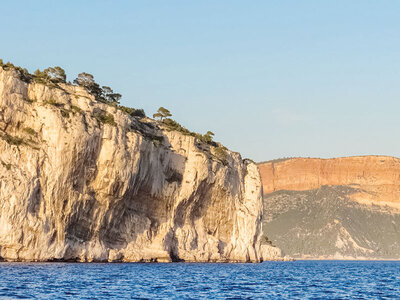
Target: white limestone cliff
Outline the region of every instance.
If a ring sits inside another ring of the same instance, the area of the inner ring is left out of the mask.
[[[216,153],[216,147],[200,143],[195,138],[176,131],[169,131],[153,120],[135,118],[112,106],[98,102],[81,87],[63,84],[56,87],[20,81],[17,72],[0,70],[0,258],[11,261],[139,261],[252,262],[279,258],[279,249],[261,244],[262,187],[258,170],[254,163],[241,159],[240,154],[225,150],[226,157],[222,159]],[[103,118],[111,116],[111,121]]]

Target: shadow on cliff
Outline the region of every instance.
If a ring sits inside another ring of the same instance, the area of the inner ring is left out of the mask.
[[[177,195],[181,187],[185,169],[186,157],[171,150],[168,138],[164,135],[163,142],[159,144],[149,140],[143,141],[144,145],[139,152],[134,154],[139,156],[138,167],[132,175],[126,189],[121,197],[110,202],[109,206],[100,221],[101,225],[97,232],[99,239],[104,246],[111,249],[120,249],[126,247],[128,243],[136,241],[138,237],[144,234],[150,244],[153,239],[159,232],[160,225],[167,223],[171,220]],[[168,252],[172,261],[180,261],[176,251],[164,244],[164,250]]]
[[[218,251],[222,256],[227,243],[222,240],[228,241],[233,234],[232,223],[223,221],[230,219],[225,217],[227,214],[232,216],[235,204],[224,201],[228,198],[227,189],[221,186],[216,186],[215,179],[211,174],[215,171],[212,166],[212,161],[209,157],[205,162],[209,171],[209,175],[203,179],[198,181],[191,194],[187,199],[183,199],[177,206],[174,212],[173,226],[167,236],[164,242],[165,247],[170,245],[170,257],[176,261],[181,261],[178,255],[178,240],[175,233],[178,228],[182,228],[186,225],[189,225],[190,233],[193,237],[184,248],[188,250],[197,250],[203,246],[204,240],[199,241],[199,234],[196,229],[196,221],[202,218],[202,225],[206,234],[218,239]],[[201,145],[196,145],[199,151],[208,151]],[[224,164],[222,163],[215,168],[223,168]]]
[[[178,254],[179,242],[175,234],[177,228],[183,227],[186,222],[193,226],[196,220],[206,215],[210,211],[215,211],[204,219],[207,234],[215,235],[219,227],[226,235],[230,235],[228,225],[216,223],[214,215],[225,214],[230,211],[232,207],[223,207],[224,203],[217,200],[227,198],[224,190],[214,189],[214,184],[205,180],[195,187],[190,197],[177,205],[176,201],[183,183],[183,177],[186,167],[187,157],[171,150],[171,144],[167,136],[162,133],[162,140],[159,136],[160,132],[148,125],[143,127],[131,129],[139,132],[142,138],[138,140],[136,145],[139,152],[127,146],[125,129],[118,127],[117,132],[119,140],[115,138],[115,143],[123,142],[125,146],[118,155],[122,155],[128,166],[132,164],[132,159],[139,157],[134,170],[123,170],[129,172],[128,183],[119,178],[109,178],[112,182],[109,194],[105,194],[95,190],[91,187],[99,172],[97,166],[102,147],[102,137],[104,128],[100,127],[91,135],[86,135],[86,140],[76,144],[72,152],[73,168],[61,178],[57,180],[55,188],[58,192],[51,195],[55,200],[54,209],[55,215],[54,228],[64,228],[64,240],[70,247],[65,254],[66,259],[78,259],[78,255],[87,243],[98,240],[106,249],[124,249],[130,242],[134,242],[143,235],[150,245],[159,232],[161,224],[169,224],[163,245],[164,250],[168,253],[172,261],[182,261]],[[192,250],[199,247],[196,236],[190,246]],[[53,241],[63,234],[54,230]],[[220,252],[225,248],[224,243],[220,242]],[[72,178],[69,183],[62,180],[66,178]],[[208,168],[211,168],[210,160],[207,160]],[[35,205],[31,210],[37,210]],[[39,186],[39,193],[43,193]]]

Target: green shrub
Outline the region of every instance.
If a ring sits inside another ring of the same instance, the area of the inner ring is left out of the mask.
[[[44,102],[45,105],[51,105],[55,107],[60,108],[60,112],[63,117],[65,118],[69,118],[70,116],[70,115],[69,111],[63,108],[64,106],[64,104],[63,103],[59,103],[52,99]]]
[[[46,105],[48,105],[46,104],[51,105],[57,107],[62,107],[64,104],[56,102],[55,100],[51,99],[52,100],[48,100],[43,103]]]
[[[227,151],[226,153],[227,148],[222,146],[218,146],[220,147],[216,147],[213,149],[213,153],[217,159],[218,159],[225,165],[227,165]]]
[[[31,135],[35,135],[34,136],[37,134],[35,130],[29,127],[26,127],[22,130]]]
[[[102,96],[106,103],[116,104],[118,105],[122,95],[118,93],[115,93],[110,87],[106,86],[102,86],[101,91],[102,89]]]
[[[32,80],[35,82],[49,85],[57,87],[57,83],[66,83],[66,75],[64,70],[58,66],[54,67],[50,67],[44,70],[45,71],[36,70],[33,75],[29,73],[27,69],[16,66],[9,62],[4,65],[3,60],[0,60],[0,67],[7,71],[10,70],[15,70],[18,74],[20,79],[25,82],[29,84]]]
[[[34,102],[35,102],[35,100],[27,98],[24,98],[23,100],[31,104]]]
[[[161,121],[162,124],[166,126],[168,130],[173,131],[171,130],[180,132],[185,135],[193,136],[194,137],[200,141],[209,145],[216,146],[218,144],[214,142],[212,136],[214,135],[213,133],[209,131],[204,135],[197,133],[191,131],[184,127],[174,120],[169,118],[166,118]]]
[[[33,81],[37,83],[44,84],[46,84],[48,80],[47,75],[43,72],[38,69],[38,70],[35,71],[33,75]]]
[[[22,145],[28,146],[36,150],[40,150],[40,148],[34,145],[37,145],[37,141],[36,143],[32,138],[29,138],[27,141],[22,138],[13,136],[6,134],[2,136],[1,137],[1,138],[11,145],[19,146]]]
[[[12,169],[11,168],[11,164],[9,163],[5,163],[5,162],[1,160],[1,164],[8,170]]]
[[[213,142],[213,139],[214,133],[210,131],[207,131],[207,133],[203,135],[202,136],[201,138],[204,142],[209,144]]]
[[[60,67],[56,66],[57,67],[50,67],[42,71],[39,70],[39,69],[34,72],[33,76],[31,76],[34,82],[48,85],[52,86],[57,87],[57,83],[66,83],[66,75],[64,70]]]
[[[3,62],[2,66],[3,70],[7,71],[15,69],[15,67],[11,62],[7,62],[5,65]]]
[[[60,111],[61,115],[65,118],[69,118],[69,116],[70,116],[68,111],[64,109],[61,109]]]
[[[133,117],[138,117],[142,118],[146,117],[145,113],[143,109],[137,109],[120,105],[118,108],[119,109],[123,111],[129,115]]]
[[[18,73],[20,80],[26,82],[26,83],[30,83],[32,78],[31,74],[29,73],[27,69],[23,68],[25,69],[19,68],[21,67],[16,67],[16,70]]]
[[[162,136],[160,136],[154,135],[150,137],[154,144],[154,145],[159,146],[164,141],[164,137]]]
[[[128,114],[128,115],[132,115],[130,114],[132,113],[136,110],[133,108],[132,108],[124,106],[122,106],[122,105],[118,107],[120,110]]]
[[[3,140],[4,140],[11,145],[15,145],[18,146],[24,144],[24,140],[23,139],[19,137],[16,137],[6,134],[2,136]]]
[[[131,115],[132,117],[136,117],[145,118],[146,116],[145,111],[142,109],[135,109],[135,110]]]
[[[100,123],[105,124],[116,125],[113,115],[106,112],[106,111],[99,109],[94,111],[94,116]]]
[[[27,69],[19,67],[14,65],[10,62],[7,62],[5,65],[1,59],[0,67],[2,67],[4,71],[14,70],[16,71],[20,79],[21,80],[27,83],[28,83],[31,81],[32,77],[30,73],[29,73]]]
[[[71,105],[71,109],[75,112],[80,113],[82,113],[82,109],[80,107],[73,105]]]
[[[96,100],[102,102],[106,102],[106,100],[103,96],[103,91],[99,85],[99,84],[95,82],[94,77],[93,75],[85,72],[81,72],[83,73],[78,74],[78,76],[73,82],[73,83],[86,89],[87,92],[94,96]]]
[[[162,120],[162,124],[164,124],[168,129],[172,131],[172,130],[180,132],[184,134],[184,135],[188,135],[196,137],[197,134],[193,132],[190,131],[184,127],[174,120],[169,118],[165,118],[167,119]]]

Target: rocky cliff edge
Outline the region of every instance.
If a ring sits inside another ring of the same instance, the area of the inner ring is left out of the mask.
[[[130,261],[256,262],[280,257],[280,249],[262,244],[262,188],[257,165],[247,160],[242,160],[239,154],[202,143],[193,137],[166,128],[159,122],[146,118],[141,119],[130,116],[117,108],[97,101],[81,87],[65,84],[53,86],[22,81],[17,72],[0,70],[0,259],[12,261]]]

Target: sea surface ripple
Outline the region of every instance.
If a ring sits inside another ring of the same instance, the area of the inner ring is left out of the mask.
[[[0,299],[7,299],[136,299],[199,299],[339,299],[400,299],[400,261],[295,261],[293,262],[265,262],[261,264],[205,264],[181,263],[159,264],[131,264],[37,263],[0,263]]]

